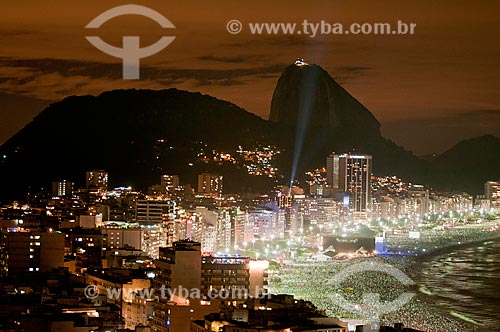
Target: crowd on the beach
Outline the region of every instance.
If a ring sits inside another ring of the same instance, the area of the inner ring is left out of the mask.
[[[285,264],[279,269],[271,272],[270,277],[270,292],[276,294],[282,293],[293,294],[297,298],[309,300],[328,315],[341,318],[364,319],[368,320],[379,319],[382,325],[388,325],[399,322],[411,327],[426,331],[446,332],[466,330],[462,323],[452,318],[441,315],[424,303],[415,295],[408,303],[401,303],[401,307],[394,311],[381,313],[376,311],[380,304],[395,301],[402,293],[418,293],[418,285],[406,286],[393,276],[389,274],[372,270],[373,271],[358,272],[338,283],[331,281],[338,278],[334,277],[350,266],[367,261],[374,262],[375,266],[389,264],[405,274],[412,265],[407,262],[376,257],[374,258],[358,258],[346,261],[308,262],[296,262]],[[371,293],[379,296],[366,297],[362,295]],[[471,331],[470,326],[466,329]]]

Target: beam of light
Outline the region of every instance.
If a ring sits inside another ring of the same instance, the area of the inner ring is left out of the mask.
[[[295,142],[293,161],[290,182],[290,190],[292,187],[295,179],[300,158],[302,154],[302,150],[306,133],[309,126],[311,115],[313,111],[312,106],[314,95],[318,82],[317,78],[320,71],[315,68],[306,68],[298,70],[307,70],[307,72],[302,74],[303,76],[300,84],[299,99],[299,106],[297,118]]]
[[[424,294],[431,296],[434,294],[424,285],[420,285],[419,287],[419,291]]]
[[[471,323],[475,325],[482,326],[484,326],[484,324],[476,321],[475,320],[464,315],[460,313],[454,311],[450,311],[450,314],[455,317],[467,322]]]

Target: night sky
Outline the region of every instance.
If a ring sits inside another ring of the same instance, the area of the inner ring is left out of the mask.
[[[283,69],[299,57],[310,63],[319,64],[373,113],[382,124],[383,135],[419,155],[444,152],[460,140],[489,133],[500,136],[500,2],[495,0],[463,1],[452,0],[372,1],[273,1],[205,1],[139,1],[133,2],[155,9],[170,20],[177,28],[167,30],[166,35],[176,36],[174,42],[161,52],[141,61],[141,80],[127,81],[122,79],[121,60],[100,52],[85,39],[86,35],[96,34],[109,43],[120,47],[122,35],[139,35],[143,46],[156,42],[165,32],[159,25],[145,17],[131,15],[114,18],[94,33],[83,28],[95,17],[106,10],[130,2],[86,0],[18,0],[2,2],[0,13],[0,144],[20,129],[48,104],[70,95],[98,94],[103,91],[121,88],[146,88],[157,89],[174,87],[209,94],[234,103],[266,119],[269,113],[271,97],[278,78]],[[389,36],[364,35],[290,36],[252,36],[246,27],[241,34],[233,35],[226,32],[226,22],[236,18],[245,24],[249,22],[317,22],[323,20],[333,23],[387,22],[393,24],[400,20],[417,24],[415,35]]]

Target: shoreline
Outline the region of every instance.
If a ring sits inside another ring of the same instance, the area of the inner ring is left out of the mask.
[[[485,242],[492,241],[500,240],[500,231],[496,231],[495,235],[479,239],[458,243],[454,243],[438,248],[426,251],[425,253],[421,252],[418,254],[408,255],[395,253],[387,254],[380,254],[375,256],[389,259],[393,258],[397,258],[403,260],[408,259],[406,260],[412,259],[418,261],[431,260],[438,256],[445,254],[450,253],[456,250],[463,249],[473,246],[473,245]]]
[[[494,236],[487,237],[480,239],[459,243],[450,244],[450,245],[433,250],[429,250],[429,251],[423,254],[417,255],[412,257],[419,261],[424,260],[431,260],[438,256],[446,254],[451,253],[456,250],[469,248],[474,245],[482,243],[491,241],[500,240],[500,231],[496,231]]]
[[[468,236],[476,236],[475,238],[469,239],[463,239],[463,235],[452,234],[445,245],[444,243],[435,241],[416,240],[413,244],[401,242],[399,245],[397,240],[391,245],[387,245],[391,250],[384,254],[378,256],[387,258],[396,257],[401,259],[408,258],[412,258],[416,260],[424,260],[462,248],[466,248],[476,244],[488,241],[493,241],[500,240],[500,229],[492,230],[488,230],[490,226],[497,225],[500,221],[500,220],[496,220],[485,225],[479,228],[464,228],[464,229],[472,232]],[[445,235],[447,231],[443,231],[443,235]],[[441,245],[436,248],[432,248],[438,245]],[[423,234],[424,238],[428,234]],[[408,250],[409,247],[413,247],[412,249]],[[406,251],[408,254],[401,253]]]
[[[413,261],[408,260],[405,262],[410,270],[410,275],[418,287],[417,297],[425,303],[427,303],[445,316],[451,317],[470,327],[470,331],[497,331],[497,327],[490,329],[498,322],[492,322],[492,318],[491,314],[487,314],[479,313],[465,306],[457,305],[454,290],[457,290],[457,294],[461,292],[461,287],[456,288],[449,285],[442,286],[440,281],[436,281],[436,278],[428,279],[430,273],[432,276],[432,268],[434,264],[455,257],[460,261],[464,257],[475,257],[481,254],[479,248],[483,246],[491,249],[494,246],[500,243],[500,232],[496,231],[490,236],[460,244],[454,243],[430,253],[416,257]],[[471,293],[469,290],[464,292],[469,296],[469,301],[489,307],[492,302],[485,301],[483,296],[479,293]],[[440,295],[441,286],[452,290],[444,291],[445,296]],[[485,285],[494,279],[486,279],[481,282]],[[495,288],[498,289],[498,285],[495,282]],[[468,278],[473,279],[469,274]],[[457,256],[452,256],[457,252]]]

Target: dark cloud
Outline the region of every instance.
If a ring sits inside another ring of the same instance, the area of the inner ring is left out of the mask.
[[[40,32],[36,30],[20,29],[1,29],[0,32],[0,38],[11,37],[15,37],[32,35]]]
[[[257,58],[260,56],[254,55],[241,55],[229,57],[221,56],[207,55],[209,56],[204,56],[198,57],[199,60],[206,61],[216,62],[229,63],[243,63]]]
[[[122,65],[119,63],[107,63],[87,61],[46,58],[32,59],[22,59],[7,57],[0,57],[0,66],[4,67],[23,68],[27,68],[32,70],[36,70],[36,74],[48,74],[57,72],[64,76],[69,76],[80,75],[95,78],[102,77],[121,78]]]
[[[368,67],[358,66],[346,66],[342,67],[335,67],[331,74],[337,82],[341,84],[346,82],[366,75],[368,71],[372,69],[373,68]]]
[[[210,69],[194,69],[141,66],[141,80],[155,80],[167,85],[180,84],[189,80],[194,80],[197,86],[212,85],[219,85],[224,86],[245,84],[245,79],[252,76],[259,78],[275,78],[290,64],[271,64],[248,68]],[[11,76],[3,76],[0,71],[0,82],[11,80],[14,85],[25,85],[41,74],[47,74],[58,73],[64,77],[77,76],[82,76],[94,79],[104,78],[122,80],[122,63],[108,63],[67,59],[52,59],[48,58],[32,59],[19,59],[8,57],[0,57],[0,67],[22,68],[28,70],[32,75],[18,77],[14,71]],[[333,72],[333,77],[341,83],[364,75],[371,68],[356,66],[336,67]],[[207,56],[198,58],[208,61],[224,61],[228,63],[242,63],[249,59],[258,56],[250,56],[221,57],[213,56]]]
[[[335,41],[319,38],[312,38],[306,35],[267,35],[263,34],[261,35],[256,35],[243,39],[222,44],[221,47],[232,47],[240,49],[242,48],[249,49],[265,50],[269,47],[287,47],[306,46],[309,48],[322,48],[326,46],[334,46],[342,44],[340,41],[335,40]]]
[[[232,85],[241,83],[238,79],[250,76],[272,74],[278,74],[287,66],[284,64],[271,64],[264,66],[249,68],[219,69],[191,69],[141,66],[141,79],[146,80],[159,80],[165,83],[172,84],[178,84],[188,80],[194,80],[199,82],[199,84],[211,84]],[[84,76],[95,79],[101,78],[122,79],[122,65],[117,63],[106,63],[75,60],[51,59],[17,59],[4,57],[0,57],[0,67],[24,68],[32,71],[33,75],[57,73],[65,77],[76,76]],[[24,77],[18,78],[14,75],[7,78],[16,80],[16,84],[24,84],[29,78]],[[7,77],[0,77],[4,81]]]
[[[225,80],[222,80],[214,82],[209,80],[203,80],[197,81],[197,85],[198,87],[215,85],[222,86],[227,86],[242,85],[246,84],[246,82],[242,80],[238,80],[229,79]]]
[[[141,73],[146,79],[150,77],[154,78],[159,76],[164,77],[168,77],[174,79],[186,79],[203,80],[224,81],[239,78],[270,73],[277,74],[282,72],[286,65],[280,64],[272,64],[267,66],[248,68],[222,69],[180,69],[172,68],[174,69],[162,68],[141,68]]]

